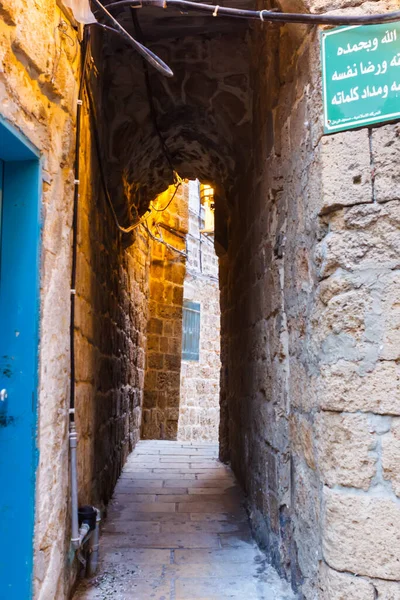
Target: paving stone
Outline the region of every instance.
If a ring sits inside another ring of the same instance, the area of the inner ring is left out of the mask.
[[[217,550],[205,550],[197,549],[175,550],[174,555],[174,564],[189,564],[240,563],[246,563],[249,567],[253,565],[253,563],[260,563],[264,558],[261,552],[257,548],[249,547],[244,549],[234,548],[229,548]]]
[[[167,501],[174,501],[168,498],[172,497],[174,494],[183,495],[188,494],[188,489],[184,487],[178,488],[170,488],[166,487],[156,488],[137,487],[137,484],[130,486],[126,486],[118,488],[118,493],[130,493],[136,495],[155,495],[156,497],[162,495],[167,497]]]
[[[208,482],[207,480],[199,481],[194,478],[192,479],[163,479],[163,487],[168,488],[175,488],[184,486],[187,488],[191,488],[218,487],[220,493],[222,489],[227,489],[228,487],[232,487],[233,483],[229,481],[224,480],[219,483],[213,479],[212,482]]]
[[[189,495],[216,495],[221,493],[221,487],[189,487],[188,492]],[[225,488],[226,491],[229,488]]]
[[[201,533],[190,533],[134,534],[127,533],[125,529],[125,533],[117,534],[108,533],[108,543],[116,547],[161,548],[168,548],[172,549],[179,548],[220,548],[220,542],[217,534]]]
[[[175,503],[166,503],[144,502],[133,502],[130,504],[130,508],[138,512],[156,512],[161,513],[165,512],[166,513],[175,512],[176,507]]]
[[[208,475],[211,468],[210,467],[206,467],[201,463],[193,463],[192,467],[180,467],[175,468],[171,466],[166,467],[166,472],[161,466],[153,469],[152,468],[152,472],[158,474],[162,473],[174,475],[176,476],[182,474],[193,474]],[[222,468],[218,466],[212,467],[212,470],[216,471],[216,476],[220,476],[225,473],[225,469],[220,469]]]
[[[208,479],[198,479],[194,481],[187,482],[187,486],[191,489],[200,488],[204,489],[205,488],[219,488],[219,490],[226,489],[235,486],[235,482],[229,478],[229,479],[225,478],[221,479],[216,478]]]
[[[168,600],[171,596],[171,581],[163,579],[155,579],[139,580],[133,577],[128,579],[126,575],[118,577],[116,574],[108,578],[107,574],[93,587],[81,591],[75,596],[75,600],[104,600],[109,598],[113,600],[146,600],[151,598],[151,600]],[[122,585],[121,581],[125,582]]]
[[[161,495],[156,497],[156,502],[174,502],[178,503],[199,502],[199,496],[195,495],[191,495],[187,494],[171,495]],[[201,495],[201,502],[207,503],[210,502],[219,502],[221,499],[221,494],[208,495]],[[226,500],[228,502],[232,499],[229,495]]]
[[[129,502],[132,504],[147,502],[145,503],[151,503],[156,501],[156,495],[154,494],[151,495],[147,494],[140,494],[136,493],[136,490],[131,490],[121,489],[123,490],[118,490],[118,493],[124,494],[128,493],[129,495]],[[175,501],[171,499],[172,503],[173,502]]]
[[[101,545],[102,562],[117,562],[123,561],[130,564],[141,565],[161,565],[170,563],[171,551],[166,549],[151,549],[132,548],[116,549],[110,550],[107,546],[107,541],[106,536],[102,536]]]
[[[260,596],[258,592],[259,583],[255,579],[250,577],[246,578],[232,575],[231,577],[226,577],[212,578],[206,577],[202,578],[198,577],[197,578],[179,579],[176,582],[176,600],[203,600],[206,598],[210,600],[223,600],[232,598],[236,599],[259,600]],[[272,595],[269,599],[273,600]]]
[[[250,531],[247,528],[247,531],[243,531],[236,533],[232,534],[228,533],[228,534],[223,533],[219,536],[223,547],[225,546],[245,548],[249,545],[254,547],[255,543],[252,538]]]
[[[160,469],[176,469],[180,470],[183,469],[184,471],[189,470],[190,473],[191,465],[188,461],[178,461],[176,462],[166,462],[164,463],[160,462],[160,464],[155,467],[158,471],[158,473]]]
[[[244,510],[242,507],[242,509],[233,502],[219,501],[221,502],[186,502],[178,504],[178,512],[185,513],[199,513],[203,512],[207,513],[214,512],[225,512],[228,514],[237,514]],[[165,503],[156,503],[157,506],[161,506]]]
[[[293,600],[293,596],[280,592],[280,580],[274,571],[268,571],[266,560],[252,539],[241,492],[230,470],[205,454],[209,451],[215,453],[215,445],[211,446],[145,441],[138,444],[137,449],[129,459],[115,490],[102,531],[100,546],[100,564],[99,575],[79,588],[74,600],[186,600],[224,600],[228,598],[252,600]],[[204,454],[190,461],[195,451]],[[275,573],[269,580],[267,573]],[[163,454],[167,448],[169,455]]]
[[[164,533],[170,532],[183,533],[193,533],[197,532],[208,533],[230,533],[247,531],[247,524],[236,522],[235,523],[223,521],[186,521],[181,523],[171,522],[161,524],[161,532]]]
[[[134,534],[151,533],[159,533],[161,529],[161,526],[159,522],[139,521],[135,521],[129,524],[129,532]],[[127,528],[123,520],[118,520],[113,522],[108,519],[103,529],[103,533],[126,533]]]
[[[190,513],[190,520],[195,522],[222,521],[240,522],[245,521],[247,524],[247,515],[245,511],[237,512],[233,514],[228,512],[218,512],[218,511],[210,513]],[[185,513],[174,513],[182,517]]]
[[[124,470],[120,477],[120,481],[125,479],[129,479],[134,481],[143,480],[152,480],[159,479],[159,473],[157,477],[152,471],[134,471]],[[161,473],[163,480],[168,480],[170,479],[175,480],[179,477],[180,484],[183,480],[196,481],[196,473],[191,473],[181,474],[177,475],[176,473],[167,473],[162,470],[161,469]]]
[[[256,576],[260,565],[256,562],[249,565],[247,561],[237,562],[229,562],[225,561],[215,562],[210,561],[200,563],[174,564],[166,565],[165,570],[166,574],[178,578],[219,577],[229,577],[236,576],[240,577],[247,576]]]
[[[152,488],[163,489],[164,479],[149,479],[139,481],[135,479],[129,478],[120,478],[115,489],[116,493],[120,488],[129,486],[132,490],[137,489],[151,489],[150,494],[155,493]],[[192,486],[192,483],[189,484]]]
[[[112,517],[114,524],[118,521],[155,521],[163,523],[183,523],[188,521],[188,518],[194,516],[183,513],[169,512],[171,513],[149,512],[139,512],[129,506],[119,511],[116,515],[113,513]],[[194,521],[196,519],[189,519]]]
[[[197,480],[205,480],[210,482],[214,482],[214,480],[226,482],[229,481],[234,481],[231,474],[230,474],[226,471],[220,472],[219,470],[218,472],[214,470],[214,472],[204,471],[206,472],[199,472],[197,476]]]

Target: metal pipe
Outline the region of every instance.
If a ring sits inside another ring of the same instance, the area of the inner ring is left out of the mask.
[[[90,539],[92,533],[90,530],[90,526],[87,522],[83,522],[79,529],[79,547],[80,547]]]
[[[70,424],[69,439],[71,474],[71,499],[72,521],[72,525],[71,544],[76,551],[80,546],[80,535],[78,517],[78,498],[77,475],[77,435],[75,422],[71,421]]]
[[[100,526],[101,518],[101,514],[100,510],[96,508],[97,515],[96,520],[96,525],[95,529],[92,533],[90,540],[88,561],[87,570],[87,577],[93,577],[97,570],[98,564],[99,548]]]

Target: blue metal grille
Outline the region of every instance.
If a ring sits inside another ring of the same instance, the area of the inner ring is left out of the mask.
[[[183,305],[183,327],[182,350],[182,356],[183,360],[199,361],[200,322],[200,304],[193,302],[184,300]]]

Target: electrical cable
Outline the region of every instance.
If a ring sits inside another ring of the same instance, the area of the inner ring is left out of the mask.
[[[111,10],[122,7],[129,6],[133,8],[151,7],[166,8],[177,8],[183,11],[207,12],[211,17],[222,17],[239,18],[251,20],[258,20],[264,22],[293,23],[317,25],[363,25],[389,23],[400,20],[400,11],[397,11],[372,15],[330,15],[325,13],[319,14],[295,13],[288,13],[276,11],[264,10],[258,11],[241,9],[237,9],[195,2],[187,0],[121,0],[107,4],[107,9]],[[100,0],[93,0],[97,3]]]
[[[154,102],[154,98],[148,66],[147,62],[143,59],[142,59],[145,81],[147,97],[149,105],[151,117],[153,122],[153,125],[161,144],[162,150],[172,172],[174,181],[177,181],[178,177],[173,165],[172,158],[158,124],[157,113]],[[145,42],[143,32],[140,25],[136,10],[131,8],[131,15],[136,35],[141,44],[144,45]]]
[[[164,239],[157,226],[157,230],[158,232],[160,237],[156,237],[150,230],[147,224],[148,223],[143,223],[143,227],[147,232],[149,236],[154,241],[161,243],[167,247],[170,251],[177,253],[182,256],[186,258],[187,258],[187,253],[182,251],[167,243]]]
[[[156,55],[131,36],[120,24],[108,11],[99,0],[91,0],[94,4],[103,15],[109,19],[115,28],[116,29],[110,28],[117,33],[123,36],[136,50],[140,55],[163,75],[169,77],[173,77],[173,71]]]
[[[85,28],[82,42],[81,67],[81,71],[78,94],[76,120],[75,152],[74,171],[74,187],[73,206],[72,229],[72,254],[71,277],[71,286],[70,291],[71,295],[70,318],[70,399],[69,414],[70,422],[74,422],[75,418],[74,414],[75,408],[75,313],[77,270],[78,223],[79,201],[80,150],[81,140],[82,100],[85,77],[89,52],[89,30]]]
[[[101,145],[94,102],[87,76],[85,78],[85,88],[87,93],[89,108],[89,114],[91,119],[94,139],[97,159],[99,167],[101,184],[106,199],[111,211],[115,223],[118,230],[125,234],[128,234],[138,227],[151,216],[149,215],[144,219],[139,220],[128,227],[124,227],[120,225],[112,200],[109,193],[106,178],[101,152]]]
[[[154,203],[152,203],[152,210],[156,211],[157,212],[163,212],[168,209],[168,208],[174,199],[176,194],[178,190],[181,185],[181,182],[178,182],[175,188],[174,192],[172,196],[164,208],[160,209],[157,209],[154,205]]]
[[[193,237],[195,240],[194,236],[189,233],[185,234],[175,229],[167,224],[162,222],[158,222],[157,224],[157,228],[159,228],[160,227],[182,239],[186,240],[186,236]]]

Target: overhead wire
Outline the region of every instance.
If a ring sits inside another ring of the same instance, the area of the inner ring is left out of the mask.
[[[371,15],[335,15],[323,13],[319,14],[301,13],[288,13],[275,10],[263,10],[259,11],[243,9],[238,9],[216,5],[194,2],[190,0],[118,0],[120,1],[107,3],[107,9],[111,10],[122,7],[129,6],[133,8],[152,7],[156,7],[164,9],[171,8],[177,8],[186,12],[191,11],[207,13],[214,18],[219,17],[239,18],[250,20],[258,20],[264,22],[293,23],[316,25],[365,25],[397,22],[400,18],[400,11],[396,11]],[[100,0],[94,0],[97,4]]]
[[[176,186],[173,194],[170,199],[167,203],[166,206],[161,209],[156,208],[154,205],[154,203],[152,203],[152,210],[156,211],[157,212],[163,212],[168,209],[170,205],[174,199],[176,194],[178,190],[181,185],[181,182],[178,182]]]
[[[90,83],[86,72],[85,81],[85,88],[88,100],[89,114],[91,121],[97,159],[99,167],[100,179],[104,195],[111,211],[117,229],[123,233],[128,234],[140,226],[147,223],[152,215],[152,210],[160,213],[166,211],[174,199],[178,189],[182,183],[181,179],[177,184],[173,194],[167,204],[161,209],[155,208],[153,203],[149,214],[127,227],[122,226],[119,221],[114,205],[109,192],[106,177],[101,150],[101,144],[97,121],[96,111],[94,101],[90,87]],[[154,235],[154,239],[168,246],[171,250],[175,250],[180,253],[181,252],[165,242],[160,234],[162,239],[158,239]]]
[[[124,38],[129,44],[133,46],[138,53],[158,71],[165,76],[169,77],[173,77],[173,73],[166,63],[153,52],[144,46],[138,41],[133,38],[111,14],[99,0],[92,0],[92,3],[96,6],[98,11],[111,22],[113,26],[110,29]],[[102,26],[102,24],[97,23],[93,24]],[[108,25],[104,28],[108,29]]]
[[[157,212],[163,212],[168,209],[174,198],[182,182],[182,180],[175,169],[171,155],[164,137],[159,126],[157,112],[154,101],[154,97],[148,65],[146,61],[142,58],[142,62],[145,81],[146,93],[150,111],[151,118],[153,123],[154,129],[159,139],[161,148],[171,170],[172,176],[175,183],[175,190],[172,196],[166,206],[160,209],[155,207],[154,203],[152,203],[152,209]],[[138,18],[136,9],[131,8],[131,16],[136,36],[140,42],[144,45],[145,43],[144,35]]]
[[[139,220],[127,227],[122,226],[119,221],[115,208],[108,189],[101,151],[101,145],[97,121],[96,109],[95,108],[94,101],[90,87],[90,83],[86,74],[85,81],[85,87],[88,99],[89,110],[89,114],[91,121],[95,145],[96,154],[99,167],[100,179],[104,195],[109,206],[115,223],[118,230],[125,234],[128,234],[138,227],[151,216],[149,215]]]
[[[150,112],[150,113],[154,128],[159,139],[162,150],[165,157],[171,170],[174,181],[176,182],[180,180],[174,167],[172,158],[164,137],[161,132],[158,122],[157,113],[154,101],[154,96],[151,81],[148,65],[146,61],[142,58],[143,69],[145,81],[146,91]],[[136,36],[143,46],[145,43],[143,32],[141,28],[136,9],[131,9],[131,16]]]
[[[77,275],[78,241],[79,188],[80,166],[81,122],[82,124],[82,100],[86,70],[89,53],[89,31],[85,30],[81,46],[82,50],[81,55],[81,68],[77,104],[76,123],[75,146],[74,179],[73,213],[72,220],[72,254],[71,277],[71,286],[70,291],[71,295],[70,318],[70,394],[69,419],[72,424],[75,419],[75,392],[76,388],[75,383],[75,330],[76,289]]]
[[[178,254],[184,257],[185,258],[187,258],[187,253],[183,251],[176,248],[165,241],[158,227],[157,230],[159,237],[155,236],[150,230],[146,222],[142,225],[147,232],[150,238],[154,241],[161,243],[166,246],[169,250]]]

